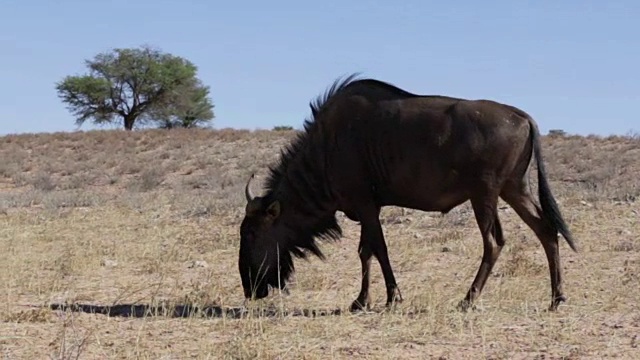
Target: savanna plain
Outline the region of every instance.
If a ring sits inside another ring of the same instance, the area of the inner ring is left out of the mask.
[[[535,235],[502,200],[499,212],[507,242],[474,310],[465,313],[455,309],[474,278],[482,255],[482,240],[468,202],[446,214],[428,213],[393,207],[383,209],[381,217],[392,263],[404,301],[386,311],[384,285],[378,262],[372,262],[372,310],[353,314],[346,311],[360,289],[359,226],[338,213],[345,234],[339,242],[321,244],[327,259],[296,260],[290,295],[276,294],[256,302],[244,302],[237,264],[240,225],[245,210],[244,187],[250,174],[255,171],[254,192],[260,192],[269,164],[275,162],[281,149],[295,136],[294,131],[257,131],[189,129],[125,131],[110,130],[67,133],[6,135],[0,138],[0,356],[7,359],[189,359],[325,359],[329,358],[414,359],[640,359],[640,136],[600,136],[545,135],[541,141],[552,189],[581,251],[575,254],[560,237],[564,289],[568,299],[556,312],[547,312],[551,294],[546,256]],[[535,168],[530,177],[535,191]]]

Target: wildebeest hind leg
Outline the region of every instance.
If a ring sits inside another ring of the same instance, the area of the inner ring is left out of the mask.
[[[549,310],[555,311],[560,303],[566,301],[562,287],[562,272],[560,262],[558,238],[557,231],[552,228],[544,219],[544,215],[542,209],[535,203],[531,194],[527,189],[524,184],[517,184],[519,185],[507,187],[501,196],[514,210],[519,216],[534,232],[543,246],[548,262],[550,276],[552,295],[552,301]]]
[[[505,243],[501,226],[497,213],[497,196],[489,196],[481,198],[473,199],[471,201],[475,216],[482,236],[483,244],[483,254],[481,262],[475,278],[464,299],[458,305],[459,309],[465,311],[469,309],[480,295],[489,275],[491,272],[498,258]]]

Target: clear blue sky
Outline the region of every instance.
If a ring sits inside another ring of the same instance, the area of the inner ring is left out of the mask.
[[[199,67],[198,76],[211,88],[216,128],[271,128],[275,125],[299,126],[309,113],[308,102],[339,76],[354,72],[385,80],[413,92],[493,99],[520,107],[536,118],[544,134],[551,128],[579,134],[623,134],[631,130],[640,131],[640,116],[637,111],[640,100],[640,1],[569,0],[555,1],[367,1],[357,0],[292,1],[121,0],[103,1],[73,0],[0,0],[0,134],[30,132],[75,131],[74,119],[57,96],[53,85],[66,75],[85,73],[84,60],[116,47],[136,47],[145,43],[191,60]],[[94,129],[86,123],[80,130]]]

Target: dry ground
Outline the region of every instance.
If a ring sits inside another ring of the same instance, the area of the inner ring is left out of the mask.
[[[482,247],[475,221],[467,203],[446,215],[388,208],[382,214],[392,262],[405,301],[391,312],[384,312],[384,288],[378,264],[374,261],[373,290],[374,312],[360,315],[295,316],[283,310],[345,309],[358,293],[360,268],[357,252],[358,226],[340,216],[346,234],[341,242],[323,245],[328,260],[298,261],[291,296],[275,296],[252,306],[271,310],[270,315],[173,317],[151,312],[138,318],[49,309],[51,303],[166,305],[186,304],[241,307],[243,300],[237,267],[238,229],[244,210],[243,186],[250,172],[257,171],[258,184],[264,179],[267,164],[276,159],[279,149],[291,139],[292,132],[192,131],[147,130],[130,133],[119,131],[8,136],[0,138],[0,355],[8,359],[78,358],[87,359],[133,358],[152,359],[217,358],[313,359],[326,358],[557,359],[640,358],[640,179],[640,140],[636,137],[544,137],[544,149],[554,192],[583,252],[575,254],[562,239],[561,255],[568,301],[557,313],[545,312],[551,296],[546,260],[540,244],[509,207],[501,203],[500,215],[508,242],[474,312],[464,314],[455,310],[456,303],[465,295],[480,262]]]

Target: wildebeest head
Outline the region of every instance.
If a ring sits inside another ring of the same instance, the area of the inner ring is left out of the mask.
[[[246,212],[240,228],[240,245],[239,268],[245,297],[260,299],[268,296],[268,286],[284,289],[286,281],[292,269],[292,260],[289,252],[282,248],[290,230],[283,226],[281,202],[271,196],[262,197],[253,195],[250,186],[253,174],[245,186],[245,194],[247,201]]]
[[[269,286],[283,290],[287,293],[286,283],[294,270],[293,257],[306,258],[309,252],[324,260],[324,256],[315,241],[316,236],[325,240],[337,240],[341,235],[341,230],[335,218],[335,210],[317,207],[322,201],[311,201],[310,198],[293,196],[291,191],[270,191],[262,197],[253,195],[250,185],[253,174],[246,183],[245,194],[247,202],[245,216],[240,227],[240,247],[238,264],[245,298],[261,299],[267,296]],[[309,191],[317,200],[318,191]],[[270,181],[277,181],[278,175],[270,177]]]

